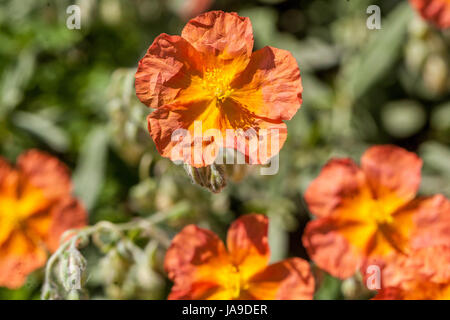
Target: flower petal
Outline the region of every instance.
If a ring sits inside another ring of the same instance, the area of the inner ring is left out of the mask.
[[[250,62],[247,67],[238,78],[234,80],[231,86],[236,89],[232,96],[236,100],[241,104],[245,106],[248,111],[258,116],[280,121],[281,120],[290,120],[295,114],[300,107],[302,102],[302,86],[299,67],[295,59],[290,52],[272,47],[266,47],[253,53]]]
[[[11,213],[10,207],[12,203],[11,199],[14,199],[17,193],[17,186],[19,178],[19,175],[17,171],[12,169],[6,161],[2,158],[0,158],[0,245],[2,245],[9,237],[12,232],[15,225],[15,215]]]
[[[233,222],[228,231],[227,238],[227,246],[232,264],[238,268],[243,279],[248,279],[255,274],[262,270],[268,265],[270,257],[270,250],[268,242],[268,221],[267,216],[255,214],[248,214],[250,215],[245,215]]]
[[[403,300],[404,298],[404,291],[399,288],[391,287],[389,288],[383,289],[379,291],[378,291],[377,295],[373,298],[370,300]]]
[[[313,298],[315,285],[314,278],[311,272],[309,264],[305,261],[299,258],[291,258],[269,266],[265,269],[252,277],[249,284],[248,293],[256,299],[261,300],[310,300]]]
[[[17,288],[23,285],[28,275],[33,271],[44,265],[47,257],[46,251],[39,247],[36,242],[19,231],[15,231],[10,236],[8,240],[0,246],[0,287],[3,286],[13,289]]]
[[[450,245],[450,201],[442,195],[435,195],[435,196],[416,199],[401,211],[410,212],[413,217],[415,225],[415,230],[412,236],[412,246],[415,248],[421,248],[442,245]]]
[[[227,60],[244,57],[250,58],[252,52],[254,43],[252,26],[249,18],[240,17],[237,13],[231,13],[220,11],[210,11],[199,16],[189,21],[182,32],[182,37],[188,41],[199,51],[206,54],[215,56],[221,60]]]
[[[26,221],[29,232],[38,236],[44,241],[49,251],[54,252],[59,246],[62,234],[66,231],[84,227],[87,223],[87,213],[81,204],[76,198],[66,197],[60,201],[47,212],[32,217]]]
[[[181,161],[189,164],[195,167],[202,167],[212,164],[215,160],[222,142],[220,127],[219,123],[220,115],[219,109],[215,107],[214,102],[199,101],[194,103],[186,104],[179,104],[167,105],[153,111],[148,117],[148,128],[151,135],[160,154],[164,157],[170,158],[173,161]]]
[[[193,225],[189,225],[183,229],[180,233],[175,236],[170,247],[167,252],[165,258],[164,266],[168,276],[174,283],[170,297],[173,299],[206,299],[212,295],[215,295],[222,291],[226,285],[228,270],[230,266],[230,262],[223,242],[211,231],[199,228]]]
[[[355,163],[350,159],[333,159],[326,164],[319,175],[309,186],[305,193],[305,199],[311,212],[318,217],[337,216],[341,218],[347,215],[353,220],[358,218],[359,210],[349,207],[356,207],[364,202],[364,199],[371,197],[363,173]],[[348,213],[341,214],[345,211]]]
[[[446,0],[410,0],[411,5],[418,11],[423,18],[432,22],[440,28],[445,29],[450,27],[450,2]]]
[[[227,99],[221,106],[222,113],[221,130],[224,134],[224,141],[222,144],[224,147],[234,149],[242,153],[245,157],[247,164],[267,164],[271,158],[277,155],[283,146],[287,138],[287,127],[285,123],[281,121],[274,121],[269,119],[258,117],[250,113],[239,104],[231,99]],[[232,130],[227,134],[227,130]]]
[[[399,207],[407,203],[415,197],[420,185],[422,161],[417,155],[404,149],[390,145],[382,145],[369,148],[364,154],[361,159],[361,167],[376,199],[382,201],[387,198],[389,202],[396,201],[396,207]]]
[[[394,255],[383,264],[379,264],[382,266],[382,283],[384,287],[400,287],[404,289],[410,289],[415,286],[416,281],[440,283],[450,283],[450,247],[446,246],[433,246],[412,251],[410,255]]]
[[[9,174],[12,169],[8,162],[2,157],[0,157],[0,188],[6,176],[9,175]]]
[[[334,276],[343,279],[347,278],[353,275],[361,265],[363,261],[362,248],[359,249],[354,245],[341,233],[345,226],[340,226],[334,221],[328,218],[322,218],[309,222],[306,226],[302,240],[303,244],[312,260],[322,269]],[[364,228],[361,228],[357,225],[347,225],[347,234],[353,234],[356,242],[360,242],[362,247],[367,243],[367,239],[372,234]]]
[[[199,80],[201,72],[201,55],[186,40],[179,36],[171,36],[164,33],[157,37],[149,48],[146,54],[139,62],[138,68],[135,77],[135,81],[136,93],[141,102],[152,108],[157,108],[172,102],[184,91],[189,90],[188,99],[195,100],[197,96],[202,94],[198,85],[191,85]]]
[[[175,161],[181,161],[196,167],[203,167],[211,164],[215,161],[220,149],[225,148],[235,149],[245,155],[247,163],[254,164],[266,164],[271,158],[279,153],[287,137],[287,126],[282,122],[269,121],[254,117],[243,110],[235,103],[229,99],[219,105],[217,101],[199,101],[191,103],[166,105],[152,112],[148,118],[148,128],[158,150],[161,155]]]
[[[52,201],[70,194],[72,189],[69,170],[65,165],[56,158],[38,150],[30,150],[20,156],[17,162],[18,171],[24,176],[31,185],[42,190],[45,196],[48,200]]]

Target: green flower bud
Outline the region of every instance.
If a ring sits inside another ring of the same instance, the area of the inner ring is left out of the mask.
[[[227,184],[226,169],[225,165],[213,164],[205,167],[197,168],[191,166],[186,163],[184,167],[186,172],[191,179],[192,183],[197,184],[209,190],[214,193],[220,193]]]

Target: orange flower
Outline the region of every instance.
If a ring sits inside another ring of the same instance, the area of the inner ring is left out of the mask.
[[[135,83],[137,96],[146,105],[156,109],[148,118],[149,131],[161,155],[175,161],[182,161],[196,167],[206,166],[214,162],[220,148],[230,148],[240,151],[251,164],[267,163],[271,157],[278,153],[285,141],[288,129],[283,121],[291,119],[301,105],[302,97],[302,88],[300,74],[296,61],[289,52],[271,47],[267,47],[252,53],[253,45],[252,25],[249,19],[241,17],[234,13],[227,13],[220,11],[212,11],[199,16],[188,23],[182,32],[181,37],[162,34],[156,38],[139,64]]]
[[[434,23],[437,26],[443,29],[450,28],[450,0],[410,0],[411,5],[416,9],[423,18]]]
[[[420,184],[420,173],[422,161],[414,154],[395,146],[375,146],[366,151],[362,158],[360,168],[350,159],[333,159],[323,169],[319,177],[312,182],[305,194],[305,198],[311,212],[319,218],[308,223],[303,238],[303,243],[312,259],[322,268],[334,276],[341,278],[352,276],[368,259],[383,259],[396,254],[408,254],[411,249],[449,243],[450,203],[443,195],[414,199]]]
[[[267,300],[280,299],[284,300],[301,299],[312,299],[314,291],[314,280],[307,262],[299,258],[292,258],[268,266],[270,254],[267,235],[268,229],[268,221],[265,216],[253,214],[241,217],[232,224],[228,232],[227,239],[228,252],[221,240],[212,232],[192,225],[185,227],[174,239],[166,255],[165,262],[165,267],[170,279],[175,282],[168,299],[215,299],[220,300],[243,299],[262,299]]]
[[[450,247],[446,246],[436,246],[415,250],[410,256],[400,255],[394,256],[390,260],[379,265],[382,271],[382,288],[375,297],[376,300],[450,300]]]
[[[68,171],[65,166],[56,159],[44,153],[32,149],[20,156],[17,162],[17,168],[13,168],[0,156],[0,285],[15,289],[24,283],[28,274],[45,264],[47,257],[47,251],[53,251],[57,249],[60,235],[66,230],[84,226],[86,222],[86,213],[78,201],[71,196],[71,185]]]

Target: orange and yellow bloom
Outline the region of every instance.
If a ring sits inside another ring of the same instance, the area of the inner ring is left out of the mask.
[[[442,29],[450,28],[450,0],[410,0],[411,5],[416,9],[423,18],[433,23],[438,27]]]
[[[421,198],[415,198],[420,184],[422,160],[414,154],[398,147],[387,145],[369,148],[361,158],[361,168],[350,159],[333,159],[323,168],[319,177],[312,182],[304,195],[310,211],[318,218],[308,223],[303,238],[303,243],[312,259],[318,266],[336,277],[345,278],[352,276],[361,266],[371,260],[384,260],[395,254],[407,255],[413,250],[432,246],[449,244],[450,235],[450,201],[441,195]]]
[[[136,94],[141,101],[148,106],[156,109],[148,117],[149,131],[160,154],[174,161],[179,160],[196,167],[207,166],[214,162],[220,148],[228,148],[237,150],[246,156],[247,161],[253,164],[267,163],[271,157],[277,154],[286,140],[287,128],[283,121],[293,117],[301,105],[302,99],[302,87],[299,68],[296,61],[288,51],[267,47],[252,53],[254,41],[251,21],[234,13],[227,13],[220,11],[213,11],[201,15],[191,20],[183,30],[181,36],[173,36],[162,34],[156,38],[139,64],[135,77]],[[186,134],[195,138],[186,140]]]
[[[450,300],[450,247],[446,246],[434,246],[415,250],[410,256],[400,255],[394,256],[389,260],[380,265],[382,272],[382,288],[374,298],[378,300]]]
[[[184,228],[174,239],[166,255],[165,262],[165,268],[169,277],[175,283],[168,299],[192,299],[196,300],[213,299],[223,300],[240,299],[283,300],[306,299],[312,299],[314,291],[314,280],[307,262],[299,258],[291,258],[268,266],[270,254],[267,235],[268,229],[268,221],[265,216],[253,214],[241,217],[232,224],[227,234],[227,249],[217,235],[210,231],[191,225]]]
[[[79,202],[71,196],[71,184],[68,170],[59,160],[39,151],[31,150],[21,155],[18,160],[16,168],[12,168],[4,159],[0,157],[0,285],[15,289],[23,284],[28,274],[45,264],[48,252],[56,250],[59,244],[59,238],[63,232],[69,229],[81,227],[86,224],[86,213]]]

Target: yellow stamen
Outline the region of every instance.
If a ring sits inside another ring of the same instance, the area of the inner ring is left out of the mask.
[[[232,89],[230,84],[232,79],[223,70],[216,68],[211,69],[207,68],[203,74],[202,84],[202,88],[207,91],[221,102],[225,101],[234,91],[234,89]]]

